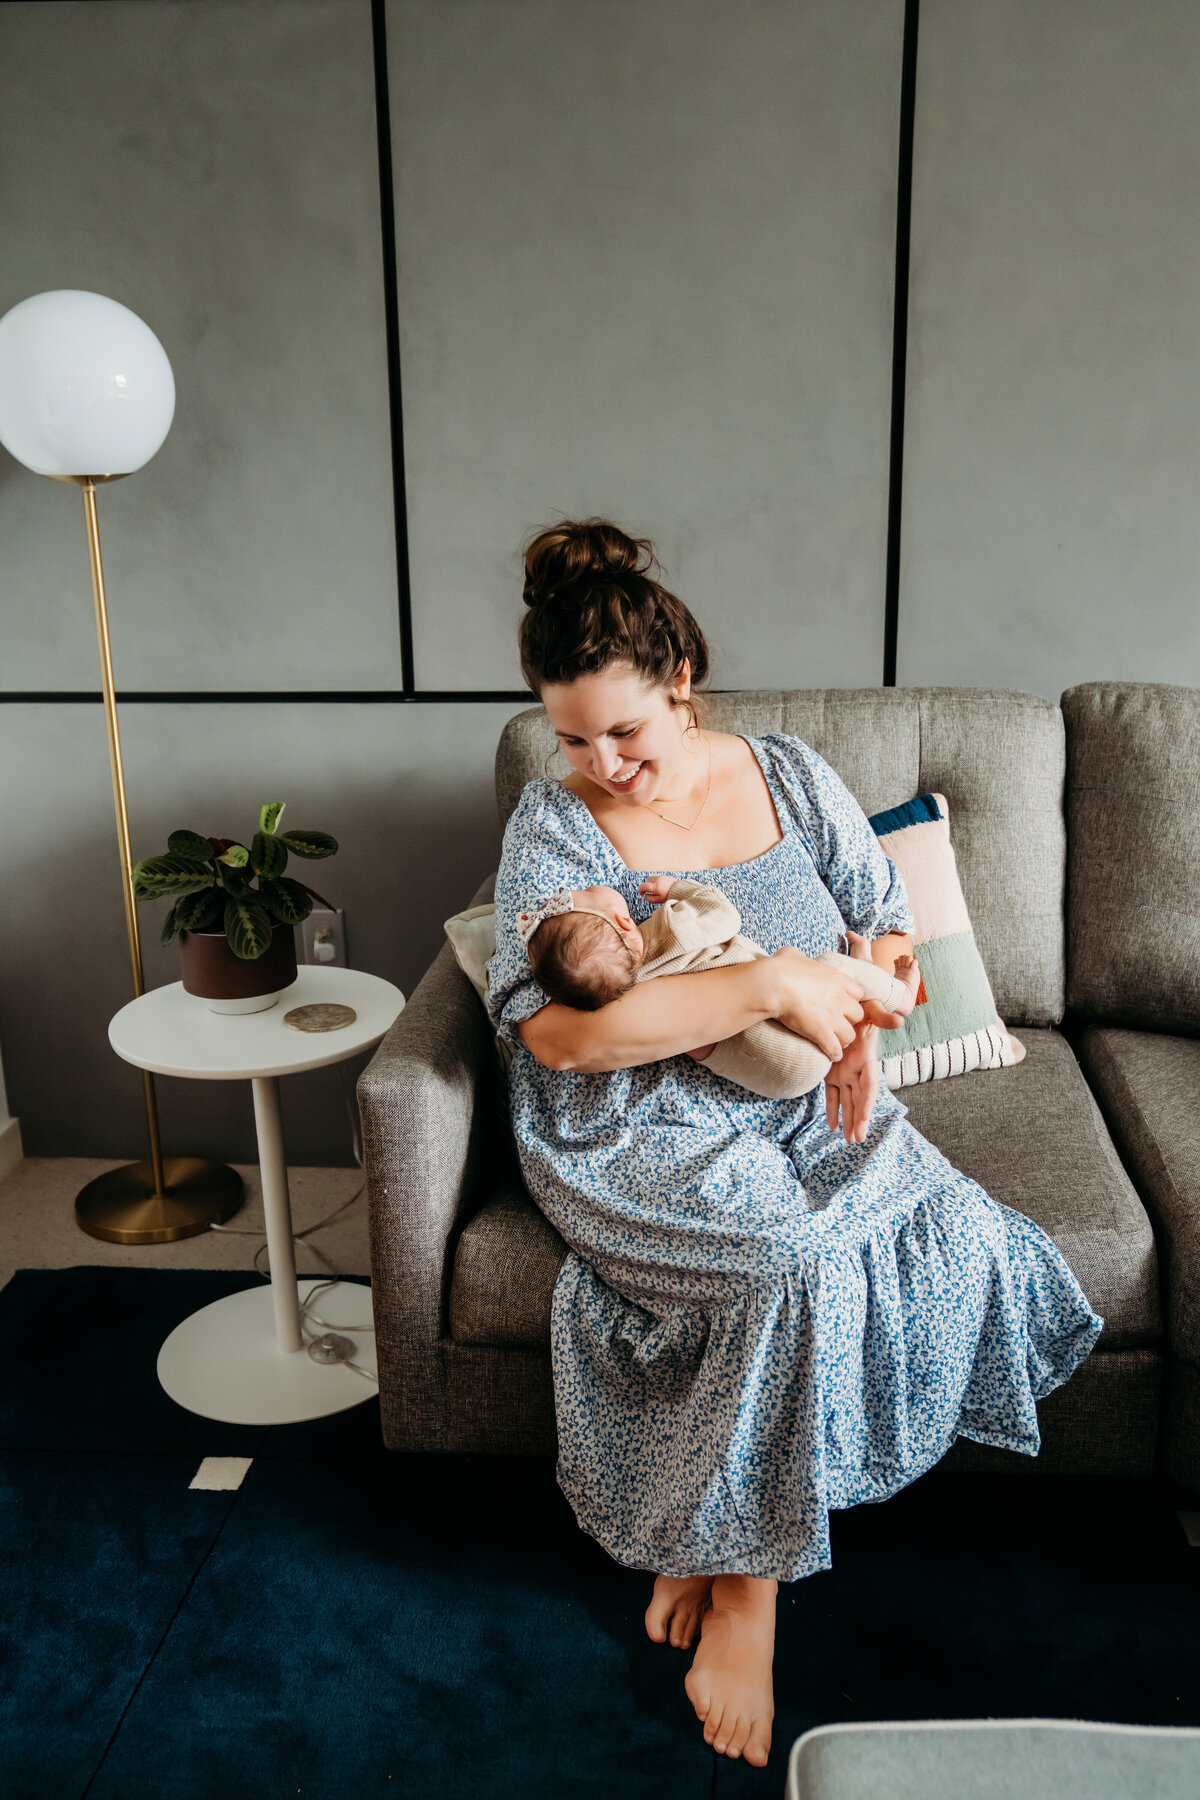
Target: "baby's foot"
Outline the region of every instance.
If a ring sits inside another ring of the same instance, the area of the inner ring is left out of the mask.
[[[773,1715],[772,1668],[777,1581],[736,1575],[719,1575],[713,1579],[711,1605],[701,1619],[701,1643],[683,1685],[699,1719],[703,1720],[705,1742],[732,1758],[742,1756],[759,1768],[767,1763]]]
[[[659,1643],[669,1640],[675,1647],[689,1647],[694,1640],[697,1626],[710,1601],[713,1578],[702,1576],[672,1578],[660,1574],[656,1578],[653,1596],[645,1616],[646,1629],[652,1640]]]
[[[915,1007],[920,992],[921,972],[914,956],[906,954],[897,957],[894,966],[894,979],[899,991],[894,997],[894,1003],[888,1011],[881,1001],[864,1000],[864,1015],[868,1021],[884,1029],[896,1029]],[[868,940],[853,931],[846,932],[851,958],[872,962],[872,958]]]
[[[901,1018],[906,1017],[911,1013],[917,1001],[921,980],[921,972],[914,956],[905,954],[897,957],[894,966],[894,977],[904,990],[903,999],[898,999],[893,1009]]]

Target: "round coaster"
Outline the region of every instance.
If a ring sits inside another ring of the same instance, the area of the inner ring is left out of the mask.
[[[343,1028],[354,1022],[357,1015],[354,1008],[340,1003],[314,1003],[293,1008],[283,1016],[283,1023],[296,1030],[307,1032],[325,1032]]]

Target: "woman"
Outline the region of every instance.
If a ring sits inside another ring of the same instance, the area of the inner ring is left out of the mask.
[[[510,1089],[513,1126],[529,1191],[570,1247],[552,1297],[552,1348],[559,1446],[558,1479],[581,1524],[618,1562],[658,1573],[645,1624],[653,1640],[699,1645],[684,1687],[716,1751],[766,1763],[773,1710],[771,1675],[776,1585],[829,1566],[828,1509],[886,1498],[930,1468],[959,1436],[1037,1454],[1036,1401],[1062,1383],[1091,1349],[1102,1326],[1054,1245],[1033,1223],[991,1198],[907,1123],[906,1108],[879,1083],[877,1025],[854,980],[812,960],[853,930],[887,969],[913,946],[904,886],[847,787],[813,749],[782,733],[746,738],[702,729],[691,693],[709,669],[704,637],[685,605],[647,575],[653,550],[602,519],[553,526],[528,546],[520,644],[524,676],[545,707],[572,773],[529,782],[507,827],[495,894],[497,951],[489,967],[493,1021],[515,1046]],[[636,922],[650,915],[639,884],[656,873],[698,876],[726,892],[769,959],[644,983],[594,1013],[551,1003],[532,978],[516,919],[559,888],[616,887]],[[713,1074],[688,1052],[775,1017],[818,1044],[834,1063],[824,1085],[797,1100],[766,1101]]]

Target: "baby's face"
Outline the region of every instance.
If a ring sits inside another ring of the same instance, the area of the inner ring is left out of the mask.
[[[631,918],[622,896],[614,889],[603,886],[594,886],[572,892],[576,904],[602,913],[611,920],[635,960],[640,963],[644,954],[644,942],[641,931]]]

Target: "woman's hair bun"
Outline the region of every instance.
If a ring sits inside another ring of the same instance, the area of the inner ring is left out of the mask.
[[[607,581],[618,581],[628,573],[643,574],[654,562],[653,547],[646,539],[633,539],[610,522],[599,517],[581,521],[564,521],[539,534],[526,552],[523,597],[527,605],[534,606],[552,601],[569,588],[588,591]]]
[[[696,688],[707,678],[709,657],[702,631],[685,604],[647,572],[658,565],[650,540],[631,537],[610,521],[594,517],[581,521],[563,520],[537,533],[524,550],[524,600],[529,610],[523,615],[518,633],[522,671],[529,688],[539,696],[543,685],[567,682],[622,662],[630,664],[647,682],[669,688],[685,660]]]

